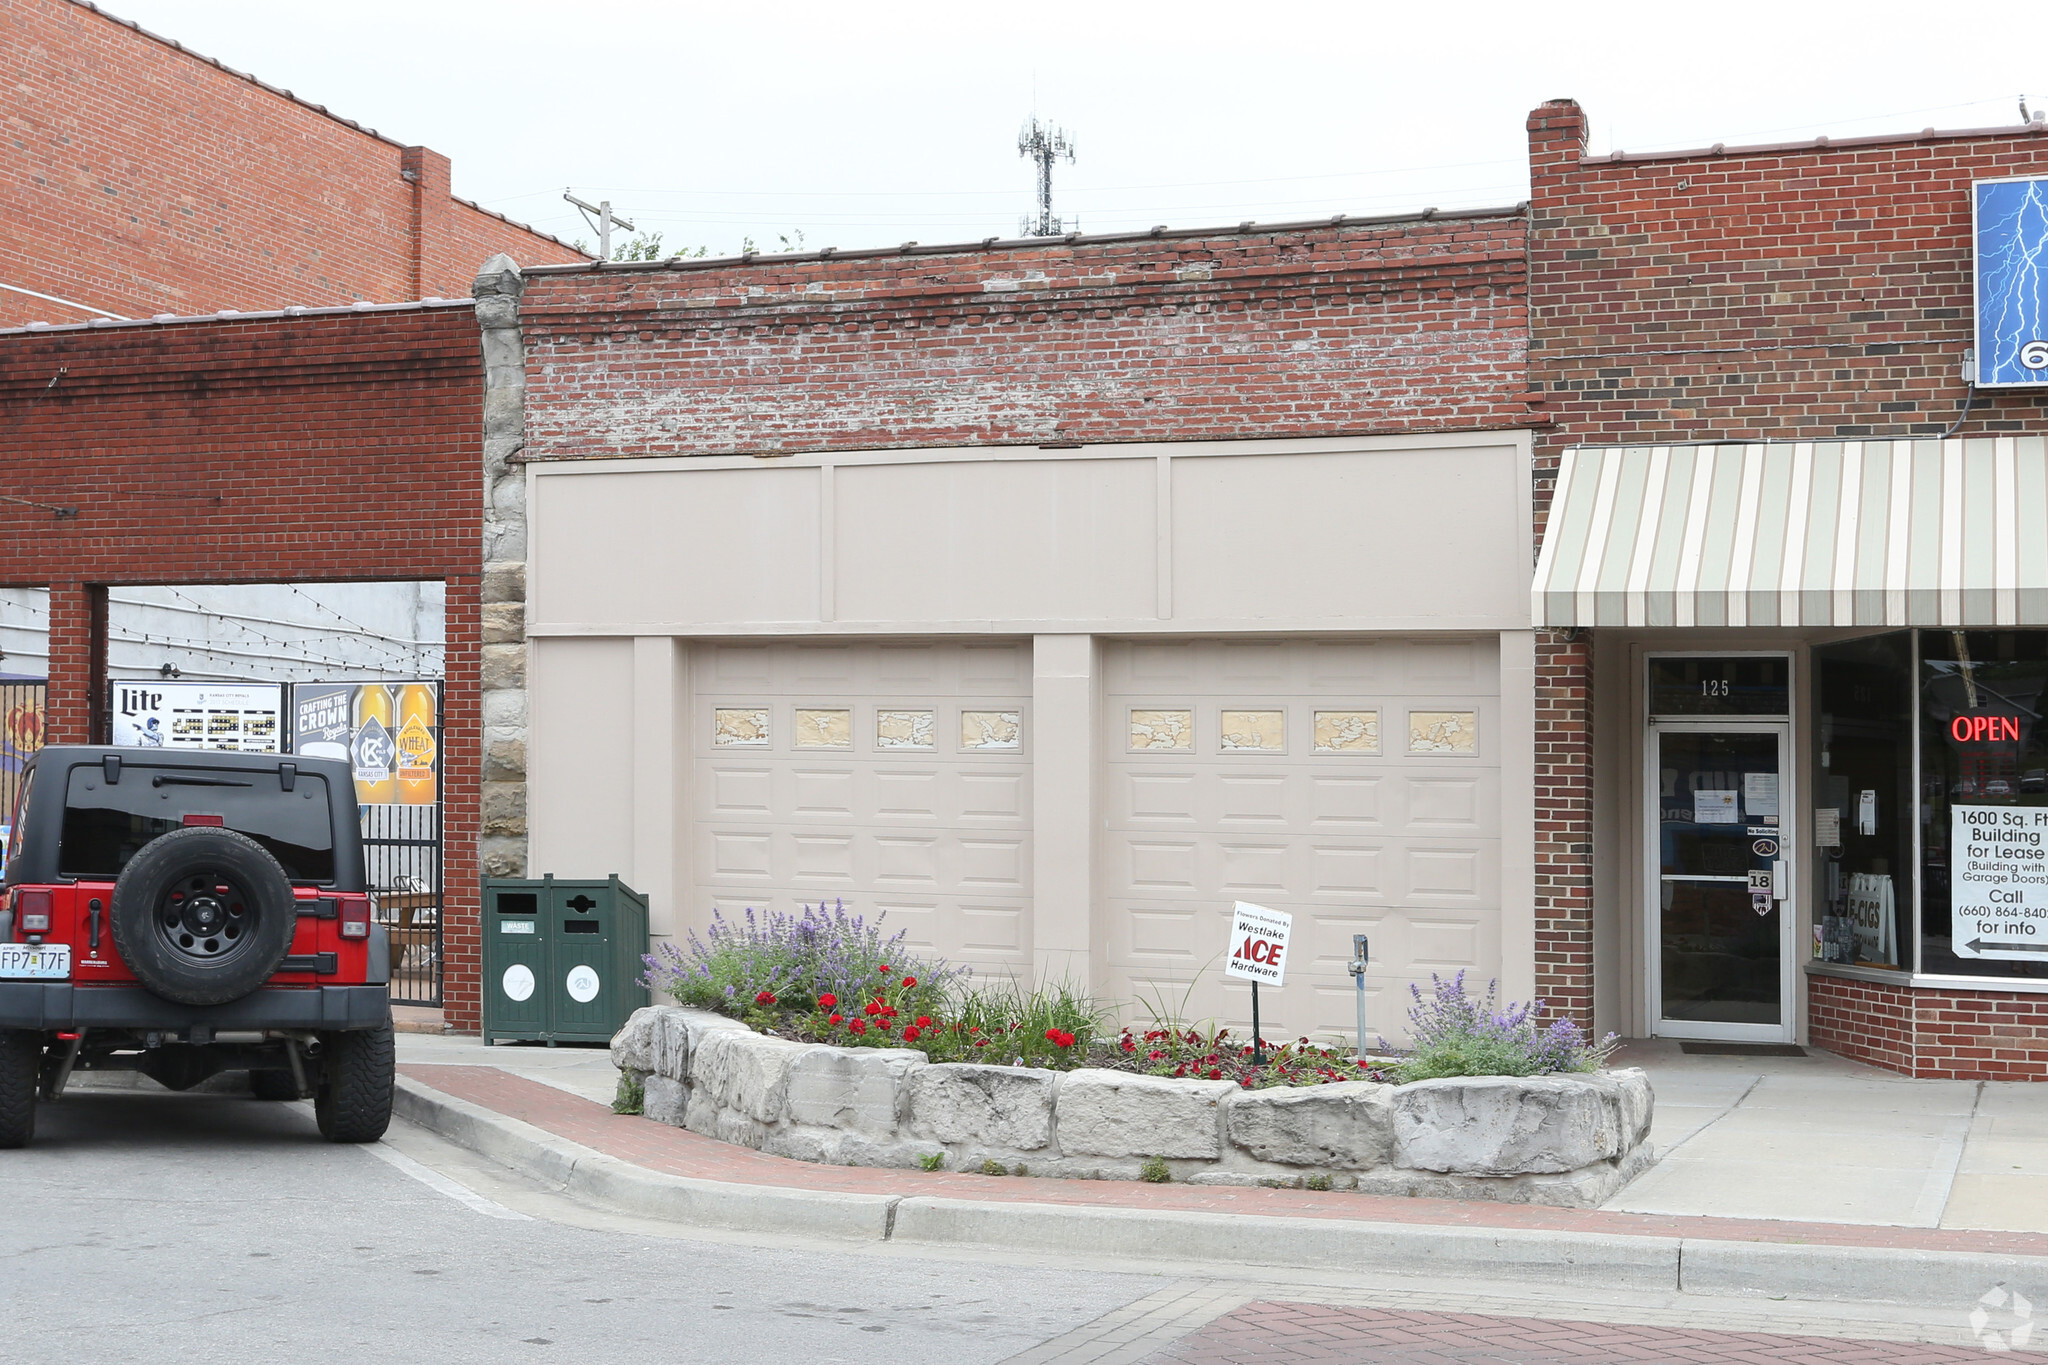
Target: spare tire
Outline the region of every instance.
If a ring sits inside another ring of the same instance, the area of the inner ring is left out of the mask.
[[[219,1005],[244,997],[266,983],[282,964],[295,934],[297,916],[292,884],[278,861],[256,841],[239,833],[207,825],[175,829],[144,846],[126,865],[115,884],[110,917],[114,943],[126,964],[147,988],[166,1000],[193,1006]]]

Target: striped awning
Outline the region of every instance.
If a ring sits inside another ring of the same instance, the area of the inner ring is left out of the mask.
[[[2048,626],[2048,444],[2040,435],[1949,440],[1736,444],[1566,449],[1563,456],[1532,590],[1537,626]]]

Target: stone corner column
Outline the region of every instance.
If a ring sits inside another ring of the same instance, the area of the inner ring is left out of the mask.
[[[1093,907],[1093,878],[1097,844],[1096,751],[1100,717],[1100,651],[1095,637],[1081,634],[1038,635],[1033,641],[1032,738],[1032,908],[1030,938],[1034,981],[1068,980],[1096,991],[1102,987],[1104,968]]]
[[[525,469],[523,464],[525,371],[519,309],[525,283],[516,263],[501,252],[482,265],[473,286],[484,363],[481,660],[482,777],[479,863],[485,876],[522,876],[529,863],[526,778],[527,704]]]

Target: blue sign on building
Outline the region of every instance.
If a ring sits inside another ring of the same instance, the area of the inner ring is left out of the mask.
[[[1976,382],[1981,387],[2048,386],[2048,177],[2027,177],[1974,183],[1975,321]]]

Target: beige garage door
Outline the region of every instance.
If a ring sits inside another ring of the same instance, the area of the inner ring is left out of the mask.
[[[705,645],[692,648],[691,817],[694,827],[695,923],[718,907],[729,916],[747,907],[785,910],[840,898],[864,916],[883,915],[884,930],[906,929],[912,947],[982,969],[1026,968],[1030,901],[1030,656],[1028,642]]]
[[[1249,1025],[1249,989],[1219,980],[1229,906],[1240,899],[1293,913],[1295,946],[1285,991],[1261,993],[1267,1037],[1354,1028],[1353,986],[1345,969],[1354,933],[1368,933],[1376,968],[1368,995],[1368,1025],[1396,1039],[1405,1031],[1406,981],[1468,968],[1481,986],[1498,973],[1500,932],[1498,646],[1491,638],[1465,642],[1190,642],[1113,644],[1107,660],[1107,847],[1099,865],[1112,988],[1132,998],[1186,1004],[1192,1016]]]

